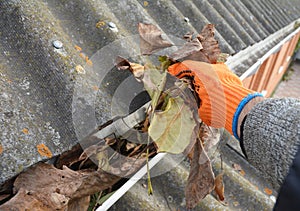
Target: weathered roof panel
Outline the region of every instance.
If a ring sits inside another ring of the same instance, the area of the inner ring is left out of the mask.
[[[251,25],[252,29],[257,32],[260,36],[260,40],[264,39],[268,34],[267,30],[264,27],[259,21],[256,16],[254,16],[248,8],[240,1],[228,1],[236,10],[239,13],[243,16],[249,25]]]
[[[201,13],[205,15],[210,22],[214,22],[216,26],[216,28],[224,38],[232,47],[235,51],[238,51],[245,48],[247,46],[234,30],[233,30],[231,26],[227,24],[227,22],[222,18],[221,14],[216,11],[216,10],[208,1],[204,0],[205,1],[193,1],[194,3],[198,8],[201,12]]]
[[[201,13],[201,12],[193,2],[191,1],[171,0],[174,4],[181,12],[183,14],[188,18],[191,25],[194,26],[195,30],[198,29],[198,33],[200,28],[201,29],[207,24],[211,22],[205,16],[205,15]],[[232,54],[235,52],[233,48],[218,31],[216,31],[215,35],[217,40],[219,41],[220,48],[225,52]]]
[[[264,27],[267,30],[268,34],[274,33],[276,30],[276,28],[273,23],[268,19],[270,19],[266,14],[265,16],[266,11],[262,9],[262,8],[258,6],[257,1],[254,1],[242,0],[242,2],[251,12],[258,20]]]
[[[228,10],[229,14],[229,16],[233,16],[231,17],[238,22],[255,42],[261,40],[260,35],[257,31],[258,30],[254,30],[248,22],[242,15],[240,12],[236,12],[235,6],[231,5],[230,1],[222,1],[222,3],[227,10]]]
[[[264,54],[294,30],[294,21],[299,20],[300,0],[268,0],[261,2],[245,0],[236,1],[192,0],[185,1],[175,0],[155,0],[151,1],[133,0],[110,1],[106,0],[75,0],[71,1],[51,0],[12,0],[10,1],[0,1],[0,91],[0,143],[4,149],[0,156],[0,184],[35,163],[48,159],[38,153],[37,146],[42,143],[46,145],[55,156],[72,147],[78,140],[73,123],[72,104],[75,82],[82,77],[76,70],[80,66],[85,66],[87,61],[100,49],[118,39],[137,34],[137,26],[139,22],[153,23],[163,30],[167,35],[172,35],[181,38],[185,33],[200,31],[206,23],[212,23],[216,25],[216,37],[219,41],[222,51],[234,55],[229,59],[228,64],[238,75],[242,74]],[[109,94],[103,96],[98,102],[97,114],[99,123],[103,123],[110,119],[108,114],[110,99]],[[123,77],[112,74],[109,79],[112,84],[109,88],[118,86]],[[229,182],[226,186],[232,188],[233,193],[238,195],[240,186],[236,186]],[[224,151],[224,161],[229,162],[233,152]],[[63,48],[55,48],[52,43],[56,40],[63,44]],[[210,197],[204,203],[213,203],[223,208]],[[133,46],[137,43],[126,44],[121,43],[125,46]],[[80,46],[82,50],[74,49],[75,45]],[[255,171],[250,169],[249,173],[255,175]],[[135,47],[126,47],[130,52]],[[113,90],[100,90],[108,93]],[[251,189],[249,197],[254,194]],[[115,51],[122,50],[116,47]],[[246,177],[247,182],[252,180]],[[230,173],[232,177],[236,174]],[[246,205],[240,202],[242,206]]]
[[[246,45],[247,46],[251,45],[255,42],[252,38],[248,33],[247,31],[235,18],[220,1],[209,0],[210,3],[217,11],[222,17],[222,19],[226,21],[225,25],[227,25],[231,26],[231,27]]]

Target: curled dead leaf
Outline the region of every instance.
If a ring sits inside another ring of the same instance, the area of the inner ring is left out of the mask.
[[[145,69],[144,66],[143,66],[139,64],[130,62],[126,59],[122,57],[118,56],[115,61],[115,66],[120,70],[130,70],[138,81],[141,81],[142,77],[143,79]]]
[[[183,40],[184,39],[189,42],[192,41],[193,37],[193,32],[189,32],[187,33],[183,36]]]
[[[140,37],[140,48],[141,54],[146,55],[150,55],[164,48],[172,46],[173,44],[164,37],[163,32],[156,26],[152,24],[148,24],[140,23],[138,25],[138,29]]]
[[[131,175],[137,171],[146,161],[146,158],[141,155],[141,157],[126,157],[118,158],[116,162],[113,163],[108,166],[106,171],[112,173],[110,174],[116,175],[120,177],[127,177]]]
[[[184,60],[190,60],[203,62],[207,63],[211,63],[209,59],[207,57],[202,51],[202,50],[199,51],[194,53],[184,58]]]
[[[70,149],[70,150],[63,153],[59,156],[56,162],[55,166],[60,169],[64,166],[66,166],[70,167],[72,164],[77,162],[78,161],[78,157],[82,154],[83,151],[81,145],[79,144],[77,144]]]
[[[70,202],[69,202],[67,211],[81,211],[88,210],[89,205],[90,201],[90,196],[86,196],[78,199],[70,200]]]
[[[179,49],[170,55],[170,58],[174,60],[177,60],[182,59],[197,52],[198,52],[203,48],[199,40],[196,38],[189,42],[187,42]]]
[[[36,199],[34,195],[29,191],[22,188],[21,188],[15,196],[7,202],[1,205],[0,206],[0,210],[4,211],[19,210],[26,210],[45,211],[51,211],[52,209],[44,205],[44,203]],[[60,209],[57,210],[61,210],[66,206],[62,207],[60,205]]]
[[[170,58],[174,60],[190,60],[197,61],[214,64],[218,62],[225,62],[228,56],[228,54],[221,54],[221,51],[219,47],[218,42],[214,37],[214,33],[215,29],[213,24],[207,24],[203,29],[197,36],[197,38],[193,39],[193,34],[189,33],[184,36],[184,39],[187,40],[187,44],[186,42],[183,47],[171,54]]]
[[[220,201],[224,201],[225,200],[224,189],[223,177],[224,173],[220,173],[220,174],[216,176],[215,181],[215,191],[217,194]]]
[[[187,209],[193,209],[200,201],[202,199],[214,189],[214,184],[215,180],[210,161],[206,153],[203,148],[201,141],[198,139],[195,144],[193,156],[191,164],[190,172],[187,185],[185,189],[186,205]]]
[[[220,141],[220,134],[218,130],[218,129],[213,128],[208,126],[204,123],[203,122],[200,128],[200,133],[199,135],[203,144],[205,151],[208,152],[209,156],[211,154],[213,154],[209,152],[214,149],[212,148],[217,145]]]
[[[203,48],[201,51],[207,58],[210,62],[210,63],[214,64],[218,62],[217,61],[221,52],[220,47],[219,49],[218,41],[214,38],[215,28],[213,24],[207,24],[203,29],[199,35],[197,37],[198,39],[201,43],[203,47]]]
[[[0,210],[66,210],[73,199],[77,199],[88,196],[94,193],[108,188],[117,182],[120,178],[114,175],[101,171],[88,171],[86,170],[74,171],[64,166],[62,170],[58,169],[51,165],[43,163],[39,163],[25,172],[21,173],[16,179],[14,183],[14,192],[16,195],[11,199],[2,205],[0,205]]]
[[[115,60],[115,65],[118,69],[119,70],[126,70],[130,68],[130,62],[126,59],[120,56],[118,56]]]

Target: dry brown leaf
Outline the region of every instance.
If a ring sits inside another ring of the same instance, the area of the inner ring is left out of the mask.
[[[217,132],[217,129],[214,129],[208,126],[204,123],[202,122],[197,135],[200,139],[204,150],[210,158],[211,159],[215,152],[215,145],[216,147],[220,140],[220,133]],[[190,150],[188,154],[187,154],[189,159],[192,160],[193,156],[193,150]]]
[[[137,152],[141,149],[143,145],[140,144],[136,146],[128,156],[129,157],[131,157],[137,153],[135,152]]]
[[[152,24],[149,24],[139,23],[138,28],[139,33],[140,37],[140,50],[142,55],[150,55],[160,50],[173,45],[172,43],[167,40],[162,36],[163,32],[156,26]]]
[[[117,161],[112,164],[108,167],[107,172],[109,172],[120,177],[127,177],[134,173],[145,163],[146,159],[147,158],[140,156],[142,157],[137,158],[133,157],[125,157],[124,155],[124,157],[117,159]]]
[[[201,141],[198,139],[195,144],[194,149],[193,158],[191,164],[190,173],[188,178],[188,182],[185,190],[186,204],[187,209],[193,209],[200,201],[202,199],[214,189],[214,173],[213,173],[210,161],[203,148]]]
[[[115,61],[115,66],[120,70],[126,70],[130,68],[130,62],[126,59],[120,56],[118,56]]]
[[[203,47],[203,48],[201,51],[207,58],[210,62],[210,63],[214,64],[218,62],[217,61],[221,52],[220,48],[219,47],[218,42],[214,37],[214,35],[215,29],[213,24],[207,24],[203,29],[199,35],[197,37],[198,39],[201,43]]]
[[[83,151],[81,146],[80,144],[76,144],[76,145],[72,147],[69,151],[62,153],[57,160],[55,166],[60,169],[61,168],[65,165],[66,166],[70,166],[74,163],[78,162],[78,159],[80,155],[81,155]]]
[[[224,188],[223,177],[224,173],[220,173],[220,174],[216,176],[215,181],[215,191],[217,194],[220,201],[224,201],[225,199],[224,192]]]
[[[14,210],[18,211],[25,210],[44,211],[51,211],[52,209],[46,206],[40,201],[35,198],[29,191],[25,190],[22,187],[14,197],[7,202],[2,205],[0,205],[0,210],[3,211],[9,211]]]
[[[189,42],[186,42],[182,47],[172,54],[171,54],[170,58],[174,60],[177,60],[182,59],[186,57],[194,54],[194,53],[198,52],[203,48],[200,42],[197,38],[196,38]]]
[[[202,50],[199,51],[194,53],[184,58],[186,60],[201,61],[199,62],[211,63],[207,57]]]
[[[118,56],[115,61],[115,66],[120,70],[125,70],[129,69],[133,75],[134,75],[136,79],[140,81],[144,74],[144,70],[145,70],[144,66],[143,66],[139,64],[130,62],[126,59],[122,57]]]
[[[114,175],[101,171],[74,171],[64,166],[62,170],[58,169],[51,165],[43,163],[39,163],[17,177],[14,183],[14,193],[17,193],[11,200],[0,206],[0,210],[22,210],[26,209],[31,210],[62,210],[66,209],[71,201],[77,199],[87,196],[99,191],[107,189],[117,182],[120,178]]]
[[[213,154],[214,155],[216,148],[218,145],[220,141],[220,134],[218,130],[218,129],[213,128],[208,126],[203,123],[201,129],[200,127],[200,132],[202,132],[202,135],[200,135],[203,146],[209,157],[212,159]],[[204,131],[201,131],[202,130]]]
[[[137,145],[134,143],[127,143],[125,147],[126,147],[126,151],[128,151],[134,149]]]
[[[89,205],[90,201],[90,196],[86,196],[84,197],[83,197],[79,199],[72,200],[69,202],[67,211],[83,211],[88,210]]]
[[[85,149],[84,150],[83,152],[79,157],[77,161],[78,162],[82,161],[81,162],[79,168],[80,170],[81,168],[89,158],[93,159],[96,154],[97,156],[97,153],[104,150],[104,145],[100,146],[96,144],[90,146]]]
[[[193,32],[189,32],[187,33],[183,36],[183,40],[184,39],[189,42],[192,41],[193,37]]]
[[[118,141],[117,140],[114,136],[114,138],[110,137],[106,137],[105,140],[106,145],[110,145],[109,146],[114,144]]]
[[[196,131],[194,131],[191,140],[189,144],[186,148],[183,153],[185,155],[189,158],[190,161],[192,161],[194,154],[194,150],[195,144],[198,140],[197,141],[197,136]]]
[[[203,29],[200,34],[197,35],[197,38],[193,39],[192,38],[192,34],[190,33],[186,34],[184,37],[188,42],[180,49],[172,54],[170,58],[174,60],[178,60],[180,59],[197,61],[215,64],[215,63],[220,62],[225,62],[228,55],[226,54],[221,54],[221,50],[219,48],[218,42],[214,37],[214,31],[215,29],[213,24],[207,24]]]
[[[141,130],[144,134],[145,133],[148,131],[149,125],[150,124],[149,121],[149,116],[147,115],[145,120],[143,124],[143,126]]]

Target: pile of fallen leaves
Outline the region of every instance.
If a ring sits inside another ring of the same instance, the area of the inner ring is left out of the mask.
[[[147,131],[149,135],[154,142],[158,152],[179,153],[185,153],[189,158],[191,162],[190,172],[185,192],[186,200],[186,207],[190,209],[194,208],[199,202],[202,199],[213,190],[216,191],[219,200],[223,202],[225,199],[224,195],[223,172],[215,177],[212,169],[210,160],[206,152],[220,140],[212,134],[212,130],[199,120],[197,110],[200,105],[201,100],[194,90],[195,86],[199,86],[191,77],[182,77],[179,84],[175,82],[172,87],[165,84],[171,81],[167,76],[167,71],[168,67],[178,62],[185,60],[192,60],[214,64],[226,61],[227,55],[221,53],[217,42],[214,37],[214,27],[211,23],[204,27],[201,33],[193,37],[193,33],[189,33],[184,36],[187,42],[180,48],[169,55],[159,56],[160,66],[156,67],[149,64],[142,65],[134,63],[122,58],[117,58],[117,67],[121,70],[130,70],[138,81],[142,82],[144,86],[151,98],[151,109],[148,115],[150,125]],[[150,55],[162,49],[172,46],[172,42],[165,40],[162,32],[156,26],[149,24],[139,24],[140,42],[141,53],[144,55]],[[188,88],[193,95],[192,99],[184,90]]]
[[[141,166],[145,164],[148,158],[160,152],[176,153],[183,153],[187,155],[191,162],[190,172],[185,192],[186,198],[186,205],[188,209],[194,208],[205,196],[215,189],[220,200],[224,201],[224,188],[221,174],[215,178],[207,151],[218,142],[218,138],[214,137],[210,128],[203,124],[199,118],[197,111],[201,101],[197,95],[193,95],[193,82],[191,78],[184,78],[180,80],[171,77],[166,71],[169,66],[182,60],[188,59],[210,63],[222,62],[224,58],[218,46],[218,42],[214,38],[214,26],[210,24],[205,26],[201,33],[195,36],[189,33],[184,36],[186,43],[176,51],[170,55],[159,56],[160,66],[148,64],[141,65],[120,57],[116,59],[116,67],[123,71],[129,69],[136,79],[141,82],[151,98],[151,104],[147,110],[147,116],[145,120],[137,125],[135,129],[141,133],[148,134],[148,139],[138,143],[112,135],[101,140],[91,136],[84,141],[89,145],[83,150],[78,143],[72,150],[61,155],[54,164],[39,163],[19,175],[15,180],[13,186],[13,194],[0,195],[0,202],[7,201],[0,206],[0,210],[21,210],[25,209],[32,210],[87,210],[89,206],[91,195],[96,194],[98,202],[103,193],[111,193],[115,184],[135,173]],[[142,55],[150,55],[164,48],[173,46],[172,42],[164,38],[161,31],[155,26],[150,24],[139,24],[140,42],[140,47]],[[123,155],[121,162],[115,157]],[[95,133],[103,128],[101,126]]]

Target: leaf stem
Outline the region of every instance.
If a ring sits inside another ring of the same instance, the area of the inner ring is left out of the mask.
[[[149,162],[149,148],[147,148],[146,155],[147,172],[147,176],[148,188],[148,195],[152,195],[153,194],[153,190],[152,186],[150,173]],[[149,137],[148,140],[149,142]]]

